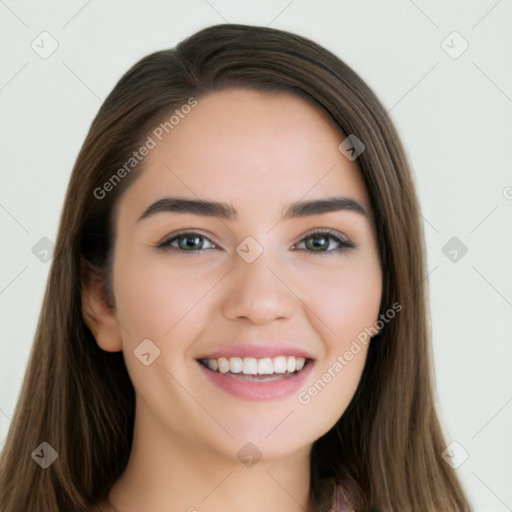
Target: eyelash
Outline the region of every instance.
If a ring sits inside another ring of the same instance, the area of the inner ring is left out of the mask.
[[[214,248],[216,248],[215,243],[205,236],[200,233],[191,231],[184,231],[171,235],[155,245],[156,248],[167,251],[179,251],[184,253],[189,252],[197,253]],[[311,237],[319,235],[326,237],[338,243],[339,247],[335,249],[324,251],[317,251],[302,249],[308,252],[319,254],[338,253],[343,253],[348,249],[352,249],[357,247],[355,244],[339,236],[336,232],[329,230],[319,230],[310,233],[299,242],[300,243]],[[171,243],[185,235],[196,236],[208,240],[213,246],[213,248],[193,250],[195,249],[185,250],[171,245]]]

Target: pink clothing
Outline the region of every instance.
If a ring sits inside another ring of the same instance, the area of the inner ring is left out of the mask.
[[[342,485],[337,485],[333,492],[333,497],[330,512],[355,512],[349,495]]]

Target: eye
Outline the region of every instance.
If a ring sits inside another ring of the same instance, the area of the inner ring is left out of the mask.
[[[191,232],[185,232],[169,237],[163,240],[156,245],[157,248],[166,249],[176,249],[184,251],[198,251],[204,249],[216,248],[215,244],[207,238],[199,233]]]
[[[355,244],[341,237],[333,231],[318,231],[310,234],[295,246],[296,247],[304,243],[306,249],[311,252],[335,252],[337,253],[342,252],[349,248],[356,248]]]
[[[300,242],[293,247],[301,249],[302,244],[308,252],[325,253],[333,252],[338,253],[342,252],[347,249],[357,247],[353,243],[343,238],[333,231],[324,230],[311,233]],[[184,232],[172,235],[159,242],[156,247],[160,249],[173,250],[178,250],[186,252],[195,252],[203,250],[216,248],[215,244],[202,234],[195,232]]]

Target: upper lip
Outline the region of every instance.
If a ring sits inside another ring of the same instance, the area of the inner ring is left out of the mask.
[[[290,356],[301,357],[307,359],[314,359],[310,353],[291,344],[284,344],[280,342],[267,342],[263,343],[244,343],[236,344],[216,349],[196,359],[215,359],[223,357],[233,357],[272,358],[278,356]]]

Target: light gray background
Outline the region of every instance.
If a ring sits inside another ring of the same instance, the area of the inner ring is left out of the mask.
[[[512,100],[512,1],[430,2],[417,0],[374,1],[233,1],[217,0],[124,2],[120,0],[58,1],[47,2],[0,0],[1,32],[0,110],[1,166],[0,211],[1,240],[0,303],[2,330],[0,353],[0,445],[5,439],[20,388],[40,310],[50,263],[41,261],[31,250],[44,236],[55,242],[59,218],[72,166],[98,107],[123,73],[140,58],[151,52],[170,47],[202,27],[225,22],[270,26],[299,33],[322,44],[346,61],[368,82],[390,112],[402,138],[414,172],[425,222],[434,352],[440,415],[448,443],[456,440],[455,457],[467,450],[469,457],[456,469],[477,511],[512,511],[511,464],[512,387],[510,338],[512,313],[511,238],[512,200],[511,146]],[[453,263],[441,250],[454,235],[469,248],[466,254]],[[38,36],[45,30],[59,43],[56,51],[44,60],[30,46],[50,49],[49,36]],[[455,30],[470,44],[465,53],[453,58],[463,47],[457,36],[445,39]]]

